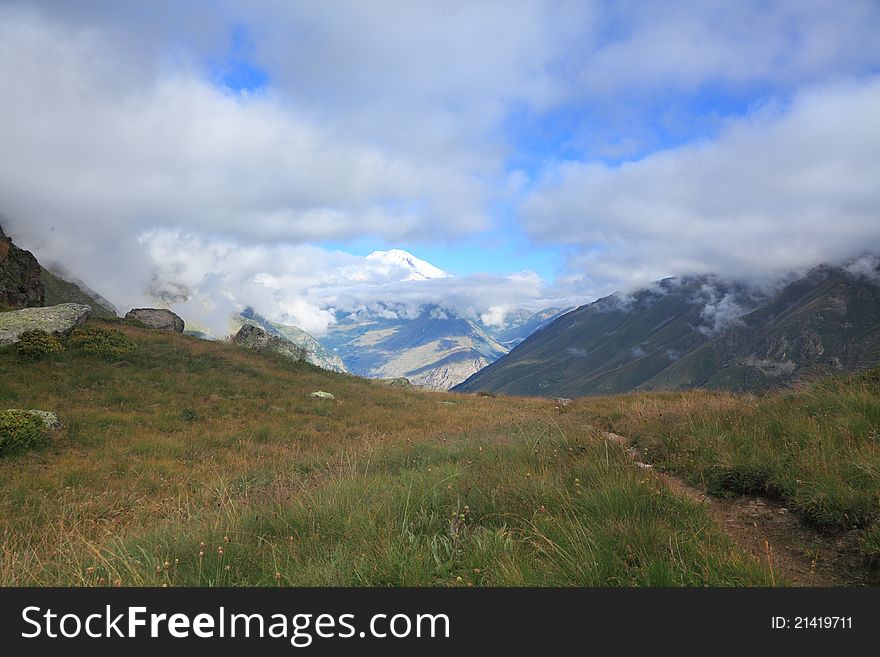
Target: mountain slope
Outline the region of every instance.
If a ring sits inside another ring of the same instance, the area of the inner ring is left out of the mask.
[[[371,378],[387,378],[406,377],[417,385],[440,390],[449,389],[503,355],[507,350],[473,322],[457,316],[450,310],[431,305],[421,308],[416,318],[401,317],[387,309],[383,312],[339,316],[338,321],[322,339],[324,345],[340,355],[352,373]]]
[[[342,360],[335,354],[325,348],[321,343],[308,333],[297,327],[284,325],[272,322],[256,312],[251,308],[247,308],[234,320],[239,324],[250,324],[262,328],[272,335],[284,338],[305,351],[305,361],[326,370],[347,374],[348,370]]]
[[[521,344],[507,355],[454,389],[461,392],[486,391],[525,395],[574,396],[621,392],[639,389],[674,389],[702,387],[742,390],[759,390],[782,385],[818,372],[860,369],[880,362],[880,288],[872,279],[823,265],[769,296],[743,286],[703,275],[663,280],[628,297],[612,295],[562,316]]]
[[[31,252],[21,249],[0,228],[0,307],[20,307],[51,306],[66,303],[76,303],[90,306],[92,310],[91,316],[99,318],[110,318],[118,316],[116,310],[111,303],[80,282],[73,282],[58,274],[52,272],[40,264]]]
[[[806,277],[787,286],[771,301],[743,317],[716,337],[642,386],[646,389],[698,386],[739,390],[760,390],[794,379],[836,371],[854,371],[880,364],[880,287],[863,278],[854,277],[841,269],[824,266],[815,269]]]
[[[112,318],[117,316],[117,311],[110,302],[85,286],[68,281],[41,266],[40,278],[45,291],[45,305],[49,306],[64,303],[78,303],[87,305],[92,308],[92,317],[101,318]]]

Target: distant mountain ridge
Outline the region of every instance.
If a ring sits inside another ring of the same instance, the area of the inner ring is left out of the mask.
[[[859,369],[880,363],[880,274],[875,257],[869,266],[849,264],[843,267],[821,265],[772,293],[712,276],[689,276],[661,281],[628,295],[615,294],[564,314],[511,351],[455,388],[462,392],[485,391],[524,395],[570,397],[640,390],[677,389],[699,387],[756,391],[786,385],[813,374]]]
[[[498,342],[509,349],[513,348],[537,331],[548,325],[560,316],[574,309],[573,307],[562,308],[558,307],[550,307],[534,313],[526,311],[521,311],[521,321],[515,322],[510,327],[497,330],[486,329]]]
[[[321,339],[322,343],[341,357],[352,373],[370,378],[408,378],[414,384],[434,389],[448,389],[506,353],[507,349],[473,321],[462,318],[453,311],[434,304],[427,304],[419,308],[415,317],[409,316],[392,304],[379,304],[375,310],[358,313],[337,313],[337,321]]]

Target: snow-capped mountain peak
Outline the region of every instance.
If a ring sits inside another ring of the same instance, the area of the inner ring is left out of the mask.
[[[406,271],[406,276],[401,279],[407,281],[449,277],[449,274],[425,261],[418,258],[403,249],[392,249],[387,251],[376,251],[369,254],[366,259],[384,264],[391,268],[400,268]]]

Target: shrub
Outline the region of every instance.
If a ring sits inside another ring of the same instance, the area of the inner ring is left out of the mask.
[[[32,330],[21,333],[17,347],[18,354],[32,358],[38,359],[50,354],[64,352],[64,347],[60,341],[53,335],[41,330]]]
[[[24,410],[6,410],[0,412],[0,455],[34,446],[41,442],[45,434],[45,426],[42,420]]]
[[[105,329],[94,327],[76,328],[71,334],[70,341],[85,352],[112,357],[117,357],[136,350],[136,346],[123,332],[113,329]]]

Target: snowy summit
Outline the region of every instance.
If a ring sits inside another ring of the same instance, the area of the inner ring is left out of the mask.
[[[394,269],[403,269],[406,274],[401,280],[408,281],[423,280],[449,277],[447,273],[440,269],[402,249],[392,249],[387,251],[375,251],[366,256],[368,260],[381,263],[388,266],[389,270]]]

